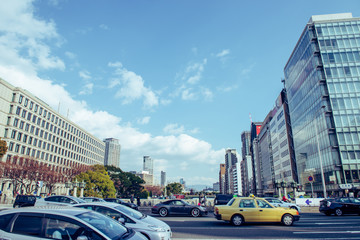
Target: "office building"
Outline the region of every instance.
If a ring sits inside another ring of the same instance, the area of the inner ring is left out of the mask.
[[[227,149],[225,155],[225,193],[228,194],[233,194],[234,192],[234,185],[233,166],[235,166],[238,161],[236,149]]]
[[[251,140],[250,135],[250,131],[245,131],[241,133],[242,153],[241,169],[242,187],[242,191],[245,196],[249,196],[251,187],[251,182],[253,178],[253,174],[251,158],[250,147],[250,142]]]
[[[251,123],[250,138],[250,148],[252,171],[252,179],[249,179],[249,192],[253,194],[257,195],[257,187],[261,182],[261,168],[259,154],[258,136],[260,132],[262,124],[263,123],[257,122],[253,122]]]
[[[145,182],[144,186],[145,185],[153,186],[154,184],[154,179],[152,174],[151,174],[147,171],[143,171],[140,173],[136,173],[136,177],[137,176],[144,180]]]
[[[111,165],[116,167],[120,167],[120,154],[121,146],[119,143],[118,139],[112,138],[108,138],[104,140],[105,146],[105,150],[104,165]]]
[[[359,181],[360,159],[360,35],[360,18],[353,18],[351,12],[343,14],[317,15],[311,17],[300,37],[284,69],[285,83],[290,114],[297,167],[301,188],[307,192],[312,192],[308,176],[313,176],[314,181],[312,185],[317,196],[324,197],[324,195],[344,195],[344,184],[351,184],[350,192],[358,192],[360,188]]]
[[[1,160],[11,162],[13,156],[32,158],[51,166],[57,171],[61,172],[68,168],[75,168],[83,165],[104,164],[104,152],[105,146],[104,142],[89,133],[85,130],[54,110],[47,104],[26,90],[13,86],[7,82],[0,78],[0,137],[7,142],[8,150]]]
[[[143,171],[145,171],[149,172],[149,174],[153,175],[153,158],[152,160],[150,156],[144,156],[143,159]]]

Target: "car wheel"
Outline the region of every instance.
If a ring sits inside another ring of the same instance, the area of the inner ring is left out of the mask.
[[[293,216],[289,214],[285,214],[282,218],[282,224],[286,226],[290,226],[293,225],[294,219],[294,217]]]
[[[335,211],[335,215],[338,216],[342,216],[343,215],[343,211],[339,208],[338,207]]]
[[[159,215],[162,217],[164,217],[168,215],[168,210],[165,208],[161,208],[159,211]]]
[[[239,226],[243,224],[244,222],[244,220],[242,216],[240,215],[234,215],[231,219],[231,221],[232,225],[237,226]]]
[[[196,217],[200,216],[200,210],[196,208],[195,208],[191,210],[191,216]]]

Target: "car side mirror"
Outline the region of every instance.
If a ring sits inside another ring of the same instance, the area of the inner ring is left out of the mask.
[[[123,218],[119,218],[118,221],[119,223],[124,224],[125,224],[125,219]]]

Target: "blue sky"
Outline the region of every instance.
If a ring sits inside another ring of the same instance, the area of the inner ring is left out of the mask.
[[[59,112],[64,115],[68,113],[71,120],[101,139],[112,137],[119,139],[122,146],[120,166],[125,171],[142,170],[142,157],[149,154],[155,161],[155,175],[159,176],[161,170],[166,171],[168,181],[178,181],[182,177],[189,185],[198,184],[211,185],[218,180],[219,164],[224,162],[225,149],[234,148],[241,152],[240,134],[250,128],[250,113],[253,121],[262,121],[273,106],[282,88],[283,69],[299,37],[311,15],[352,12],[354,17],[360,17],[360,0],[354,0],[252,1],[229,0],[137,1],[110,0],[106,1],[71,0],[5,0],[0,8],[0,77],[14,85],[28,90],[45,101],[57,111],[60,102]]]

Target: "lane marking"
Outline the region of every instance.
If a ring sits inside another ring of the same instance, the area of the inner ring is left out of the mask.
[[[360,231],[329,231],[323,232],[317,231],[319,232],[293,232],[293,234],[327,234],[342,233],[355,234],[359,234],[360,232]]]

